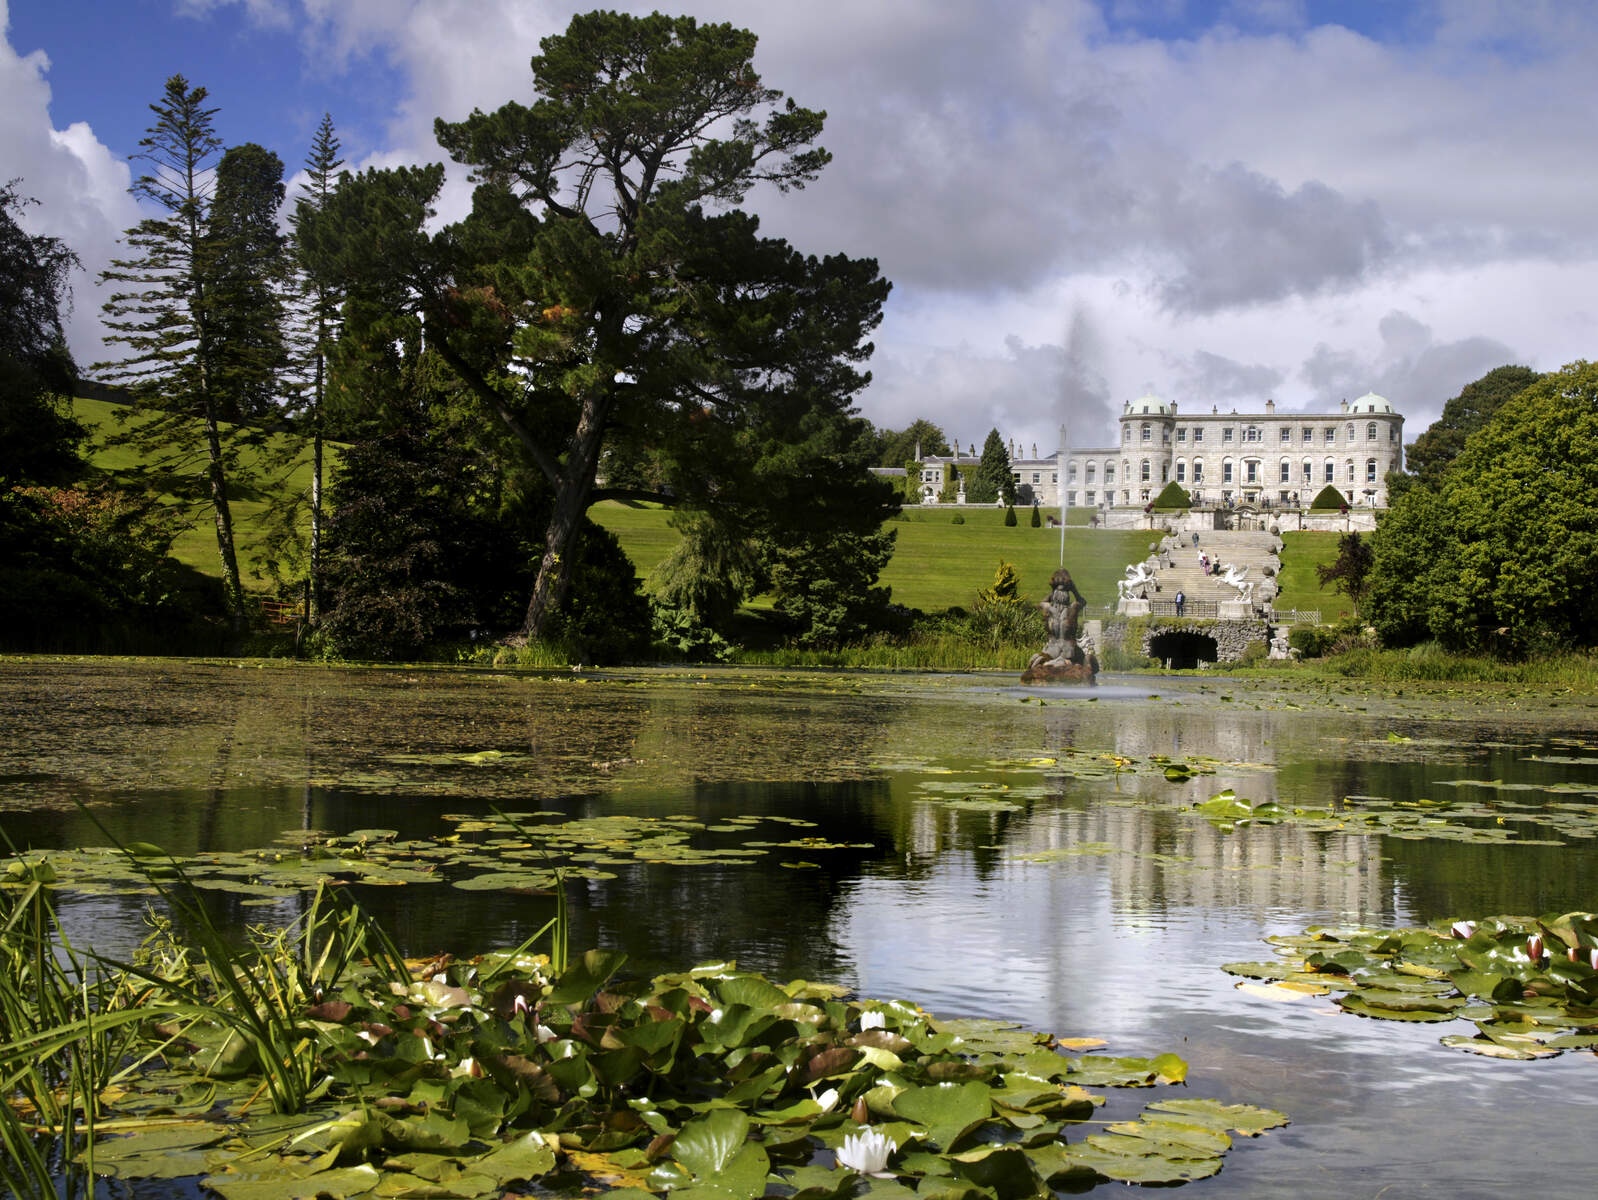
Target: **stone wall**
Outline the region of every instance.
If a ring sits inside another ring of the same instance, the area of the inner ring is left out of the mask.
[[[1251,644],[1269,644],[1269,624],[1263,620],[1197,620],[1140,622],[1141,634],[1135,648],[1126,643],[1131,624],[1124,620],[1104,621],[1102,632],[1103,644],[1116,645],[1146,657],[1153,657],[1151,645],[1155,637],[1163,633],[1179,632],[1200,637],[1212,638],[1216,646],[1216,661],[1222,663],[1239,661]]]

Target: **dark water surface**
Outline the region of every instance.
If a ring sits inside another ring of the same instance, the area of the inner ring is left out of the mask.
[[[1365,694],[1359,688],[1205,678],[1110,678],[1097,690],[1020,689],[1007,678],[727,672],[541,676],[455,671],[0,659],[0,827],[15,844],[44,851],[105,843],[81,803],[119,839],[153,842],[178,855],[271,848],[286,831],[389,829],[402,839],[435,837],[490,809],[694,819],[698,848],[736,847],[753,835],[726,826],[737,817],[802,818],[790,832],[833,848],[786,848],[734,865],[615,864],[571,885],[574,944],[625,948],[639,974],[727,957],[776,976],[840,981],[870,996],[909,998],[940,1014],[1006,1017],[1064,1035],[1108,1037],[1113,1054],[1179,1053],[1189,1061],[1191,1093],[1283,1109],[1293,1125],[1234,1149],[1221,1176],[1186,1187],[1192,1197],[1590,1196],[1584,1134],[1598,1118],[1598,1056],[1583,1052],[1532,1063],[1496,1062],[1441,1047],[1437,1037],[1471,1027],[1380,1022],[1341,1013],[1324,997],[1281,1003],[1238,988],[1221,963],[1272,957],[1260,938],[1318,923],[1415,924],[1453,917],[1598,909],[1598,839],[1518,846],[1310,831],[1290,823],[1221,832],[1190,809],[1222,789],[1292,808],[1331,808],[1349,797],[1481,799],[1457,781],[1489,782],[1521,804],[1593,804],[1591,794],[1536,789],[1598,783],[1598,707],[1513,691]],[[550,896],[462,890],[443,882],[357,890],[409,953],[470,953],[519,942],[549,919]],[[116,953],[140,940],[142,898],[68,894],[61,906],[79,941]],[[295,901],[217,900],[237,923],[292,919]],[[1202,766],[1205,774],[1171,783],[1151,757]],[[451,756],[500,751],[475,765]]]

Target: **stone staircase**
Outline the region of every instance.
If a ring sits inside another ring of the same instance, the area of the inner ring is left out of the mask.
[[[1280,573],[1279,537],[1263,531],[1201,531],[1199,545],[1194,547],[1190,532],[1163,536],[1145,563],[1154,580],[1143,590],[1153,615],[1175,616],[1174,600],[1178,592],[1185,594],[1185,615],[1196,617],[1217,617],[1222,603],[1235,603],[1240,599],[1238,589],[1226,583],[1222,574],[1205,574],[1200,565],[1200,554],[1207,554],[1212,562],[1218,559],[1221,565],[1247,569],[1243,579],[1254,584],[1252,606],[1257,609],[1269,607],[1276,593],[1276,576]]]

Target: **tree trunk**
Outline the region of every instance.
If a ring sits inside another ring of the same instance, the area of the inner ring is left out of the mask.
[[[587,508],[612,399],[608,392],[585,397],[582,412],[557,484],[552,513],[546,530],[545,549],[519,638],[527,642],[538,641],[565,600],[571,582],[570,550],[580,521]]]
[[[211,407],[208,403],[205,422],[209,461],[207,473],[210,487],[215,526],[222,565],[225,596],[234,633],[243,633],[247,626],[244,598],[237,559],[226,487],[218,422]]]

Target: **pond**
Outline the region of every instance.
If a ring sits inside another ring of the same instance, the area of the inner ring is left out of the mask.
[[[1283,1110],[1293,1124],[1237,1146],[1219,1177],[1187,1185],[1194,1197],[1575,1195],[1583,1148],[1567,1140],[1598,1116],[1598,1059],[1587,1049],[1528,1063],[1465,1054],[1439,1041],[1473,1026],[1364,1020],[1321,996],[1285,992],[1223,972],[1222,964],[1273,957],[1263,939],[1320,924],[1394,927],[1497,914],[1544,914],[1598,908],[1598,708],[1590,701],[1503,690],[1369,694],[1357,685],[1193,677],[1104,677],[1097,689],[1020,688],[1008,677],[704,671],[529,674],[441,670],[357,670],[247,663],[17,659],[0,662],[0,827],[13,844],[61,859],[63,920],[80,943],[124,954],[142,938],[145,898],[118,877],[111,859],[70,855],[117,837],[197,858],[219,911],[236,925],[293,919],[305,844],[340,850],[318,868],[346,881],[410,954],[470,954],[520,943],[551,915],[550,862],[568,864],[573,945],[622,949],[639,975],[728,958],[773,977],[834,981],[873,997],[910,999],[939,1014],[1002,1017],[1065,1036],[1102,1036],[1116,1055],[1181,1054],[1192,1093]],[[530,852],[526,829],[560,831]]]

